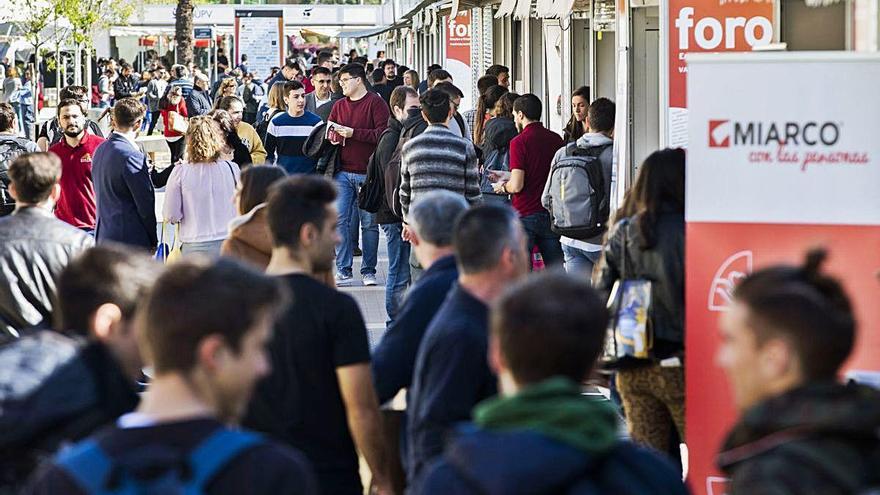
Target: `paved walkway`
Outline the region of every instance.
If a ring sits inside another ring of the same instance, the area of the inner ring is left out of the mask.
[[[354,277],[353,281],[339,287],[340,290],[351,295],[358,302],[368,330],[371,348],[378,344],[385,330],[385,324],[387,320],[387,313],[385,309],[385,285],[388,267],[387,245],[384,234],[380,228],[379,251],[377,266],[377,286],[367,287],[363,286],[360,275],[361,257],[355,257],[353,268]]]

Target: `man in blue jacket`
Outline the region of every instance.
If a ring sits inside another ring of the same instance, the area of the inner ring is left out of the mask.
[[[408,451],[407,474],[410,481],[416,479],[420,471],[443,452],[444,440],[455,424],[471,419],[471,411],[477,403],[496,394],[497,378],[489,368],[486,357],[488,344],[488,307],[513,282],[526,275],[529,269],[525,233],[514,211],[503,206],[478,206],[464,213],[455,225],[453,239],[459,278],[428,328],[419,349],[407,406],[408,424]]]
[[[155,214],[155,196],[147,165],[147,159],[135,142],[135,136],[145,116],[145,106],[134,98],[126,98],[117,102],[112,111],[115,129],[107,141],[98,147],[92,160],[92,174],[97,206],[97,219],[96,238],[98,243],[115,242],[155,250],[157,243],[157,224]]]
[[[415,365],[417,351],[428,326],[440,308],[458,275],[452,245],[454,223],[469,207],[463,196],[444,190],[438,190],[427,193],[415,203],[410,211],[411,244],[417,259],[426,270],[419,280],[410,290],[398,316],[389,327],[373,354],[372,365],[373,377],[380,403],[388,402],[401,390],[410,386]]]
[[[474,425],[460,427],[458,436],[446,449],[443,457],[424,471],[424,475],[412,488],[414,494],[482,494],[486,495],[555,494],[677,495],[688,493],[678,473],[671,464],[654,453],[619,438],[617,430],[618,418],[614,407],[607,402],[582,395],[582,382],[588,375],[604,344],[608,316],[605,306],[587,280],[558,272],[536,275],[508,292],[493,304],[488,358],[491,368],[498,374],[501,396],[481,402],[473,411]]]

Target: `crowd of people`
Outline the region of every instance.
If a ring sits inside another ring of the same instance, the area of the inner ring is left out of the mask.
[[[340,68],[331,51],[315,53],[308,73],[295,57],[263,82],[240,64],[212,84],[205,74],[184,66],[158,67],[145,85],[122,62],[109,97],[112,133],[104,137],[86,117],[87,89],[65,87],[54,119],[42,127],[38,144],[16,136],[17,111],[0,102],[0,148],[11,139],[22,146],[0,157],[12,213],[0,220],[0,467],[0,492],[85,493],[138,488],[158,492],[363,494],[359,457],[365,461],[374,493],[566,493],[687,494],[679,445],[687,441],[684,419],[684,362],[714,357],[686,355],[684,321],[685,151],[658,149],[645,160],[622,204],[612,205],[615,104],[580,87],[571,96],[572,116],[564,130],[544,128],[540,97],[510,92],[510,69],[494,64],[479,81],[476,108],[459,112],[463,92],[444,68],[433,65],[426,78],[380,55],[376,64],[353,52]],[[728,494],[856,493],[880,485],[880,391],[835,379],[854,346],[857,324],[841,282],[823,272],[824,251],[814,250],[801,265],[769,266],[740,282],[719,330],[723,341],[715,361],[726,371],[741,416],[717,456],[718,467],[731,477]],[[355,298],[336,288],[352,284],[355,250],[361,250],[360,282],[376,286],[380,225],[387,243],[386,332],[373,350]],[[645,290],[647,354],[617,343],[622,291]],[[172,158],[167,168],[156,167],[139,148],[136,136],[155,127],[158,111]],[[582,393],[597,382],[612,389],[610,401]],[[176,246],[164,243],[165,223],[176,225]],[[156,188],[165,188],[157,220]],[[404,402],[403,414],[381,409]]]

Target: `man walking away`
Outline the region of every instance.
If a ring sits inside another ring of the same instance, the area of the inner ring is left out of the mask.
[[[605,342],[607,315],[604,303],[584,280],[560,273],[548,273],[531,278],[508,292],[492,306],[489,364],[499,378],[500,396],[482,402],[473,411],[474,425],[460,428],[442,458],[430,468],[412,490],[413,494],[429,494],[596,493],[626,495],[684,495],[688,493],[678,473],[669,462],[651,451],[619,439],[617,412],[610,403],[583,396],[581,383],[588,375]]]
[[[170,82],[166,90],[166,94],[172,88],[177,87],[181,87],[182,91],[182,96],[185,101],[193,90],[193,80],[191,79],[189,71],[185,65],[173,65],[171,71],[173,78]]]
[[[287,105],[287,112],[274,116],[268,127],[265,146],[268,161],[283,168],[288,175],[314,173],[316,162],[303,153],[303,146],[306,140],[317,125],[321,123],[321,118],[310,112],[305,111],[305,97],[303,85],[297,81],[284,82],[284,98]]]
[[[415,257],[425,270],[421,277],[410,289],[397,317],[388,327],[379,344],[373,352],[372,368],[374,381],[380,403],[385,403],[394,398],[401,389],[410,388],[418,349],[427,328],[441,306],[458,276],[452,243],[454,224],[469,206],[462,196],[445,190],[427,192],[411,208],[410,241]]]
[[[116,242],[138,246],[151,252],[155,250],[157,243],[157,224],[155,214],[155,196],[148,169],[146,156],[141,152],[135,141],[135,135],[140,128],[145,114],[145,106],[133,98],[119,100],[112,110],[115,128],[109,139],[96,150],[92,160],[92,172],[97,208],[96,238],[98,243]]]
[[[314,277],[329,273],[333,266],[334,246],[340,240],[336,230],[335,191],[331,181],[317,175],[298,175],[275,184],[270,191],[267,208],[268,221],[273,240],[273,250],[267,273],[274,275],[291,291],[293,299],[277,322],[273,340],[268,346],[273,372],[260,383],[251,402],[245,425],[267,433],[303,451],[316,468],[321,493],[325,495],[362,494],[356,445],[366,460],[380,493],[390,493],[387,457],[382,440],[381,420],[369,370],[370,355],[366,328],[355,300]]]
[[[374,151],[381,135],[387,126],[390,115],[389,107],[381,97],[367,90],[365,68],[358,64],[348,64],[339,71],[339,80],[345,97],[334,104],[328,121],[339,125],[335,132],[339,135],[338,145],[342,147],[340,155],[341,170],[335,177],[339,193],[337,205],[339,216],[337,227],[343,238],[336,248],[336,283],[346,283],[352,280],[353,249],[350,229],[351,219],[355,208],[360,216],[363,245],[363,255],[361,271],[364,285],[376,285],[376,267],[379,237],[373,214],[359,209],[357,205],[357,192],[364,182],[368,160]]]
[[[421,108],[423,116],[429,125],[426,130],[403,145],[401,156],[401,171],[400,200],[404,224],[408,223],[409,207],[423,194],[432,190],[443,189],[459,193],[471,204],[478,202],[481,198],[477,157],[472,142],[451,132],[448,125],[455,112],[448,94],[438,89],[427,91],[421,98]]]
[[[23,137],[18,137],[18,119],[14,108],[8,103],[0,103],[0,216],[5,216],[11,213],[15,208],[15,200],[9,192],[10,183],[8,169],[13,160],[22,154],[40,151],[38,145]]]
[[[138,404],[136,381],[141,375],[143,360],[137,348],[134,320],[135,309],[146,297],[162,267],[145,253],[137,253],[118,246],[103,246],[87,250],[71,262],[61,273],[57,281],[57,306],[54,312],[54,329],[30,332],[20,339],[0,348],[0,358],[4,371],[0,388],[0,491],[20,489],[42,459],[53,454],[64,444],[78,441],[112,422],[122,414],[132,411]]]
[[[419,348],[412,384],[408,397],[408,452],[407,475],[411,484],[430,461],[442,454],[444,439],[456,423],[470,419],[475,404],[496,394],[497,379],[487,364],[488,334],[488,305],[495,301],[508,286],[528,273],[529,257],[526,251],[526,238],[520,223],[510,208],[484,205],[476,207],[463,214],[456,225],[453,240],[460,277],[429,326]]]
[[[62,166],[61,183],[61,196],[56,206],[55,215],[61,220],[93,235],[96,224],[96,209],[95,196],[92,178],[92,158],[97,147],[104,142],[103,138],[90,134],[86,128],[86,118],[78,100],[68,99],[60,102],[56,110],[60,128],[63,129],[64,139],[50,147],[49,151],[60,158]]]
[[[542,105],[538,97],[532,94],[525,94],[514,101],[514,120],[520,133],[511,140],[509,155],[510,173],[501,172],[497,174],[502,178],[492,185],[496,194],[511,194],[513,207],[519,214],[529,238],[529,252],[537,246],[547,266],[562,265],[564,260],[558,234],[552,232],[550,215],[544,208],[541,201],[543,192],[550,170],[550,166],[556,152],[564,146],[564,142],[559,135],[545,128],[541,122]]]
[[[230,494],[318,493],[307,461],[298,452],[256,434],[231,428],[244,410],[255,382],[270,371],[265,349],[271,337],[272,324],[283,299],[283,290],[274,280],[227,259],[211,265],[204,261],[179,263],[160,276],[138,312],[140,353],[149,357],[154,371],[149,390],[136,410],[119,418],[115,425],[60,453],[35,479],[27,494],[60,493],[82,495],[105,490],[109,479],[136,492]],[[181,472],[182,461],[188,468]]]
[[[801,266],[780,265],[769,267],[749,275],[735,289],[731,308],[721,316],[721,344],[715,360],[726,372],[741,417],[730,431],[717,458],[717,464],[731,479],[727,489],[729,494],[782,493],[790,495],[876,493],[880,485],[880,434],[880,393],[877,389],[855,383],[841,384],[838,378],[841,368],[851,354],[856,337],[857,325],[851,302],[840,281],[822,272],[827,253],[820,249],[809,253]]]
[[[553,159],[542,197],[542,204],[549,211],[554,230],[564,224],[573,234],[560,236],[561,247],[564,255],[566,271],[590,278],[601,255],[603,239],[610,212],[610,201],[614,188],[613,153],[613,134],[615,114],[615,104],[606,98],[599,98],[588,107],[587,116],[589,130],[574,143],[570,143],[556,153]],[[564,176],[581,178],[581,182],[571,185],[584,195],[571,193],[564,195],[559,181]],[[601,172],[601,189],[590,181],[589,167],[597,165]],[[577,229],[594,231],[598,223],[604,227],[592,235],[575,235]],[[584,207],[588,202],[592,203],[594,198],[590,193],[591,189],[600,192],[595,197],[596,205],[589,204],[589,210]],[[584,170],[583,174],[574,174],[571,170]],[[595,219],[593,212],[600,213]],[[560,178],[554,183],[554,177]]]
[[[75,256],[94,245],[94,240],[85,233],[55,218],[52,211],[62,191],[58,183],[61,175],[61,164],[57,156],[47,153],[29,153],[17,157],[9,167],[10,193],[16,200],[16,211],[11,215],[0,219],[0,342],[21,336],[22,331],[31,327],[47,328],[50,324],[55,303],[56,279],[62,270]]]

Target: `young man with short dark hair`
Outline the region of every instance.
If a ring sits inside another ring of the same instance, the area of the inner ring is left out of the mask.
[[[317,493],[312,473],[301,453],[260,436],[230,428],[240,419],[256,381],[271,371],[266,352],[273,323],[285,296],[277,282],[228,259],[211,264],[204,260],[176,264],[159,277],[137,314],[138,336],[142,355],[147,356],[153,375],[147,392],[136,410],[119,418],[114,426],[65,451],[37,476],[29,493],[91,494],[95,486],[104,489],[111,474],[118,483],[147,484],[150,479],[142,474],[147,467],[152,476],[174,476],[179,482],[164,487],[169,494],[181,490],[214,495],[241,493]],[[108,459],[103,469],[94,459]],[[187,472],[180,473],[180,462],[186,462]]]
[[[314,114],[318,107],[330,102],[332,97],[332,75],[331,70],[319,64],[312,69],[311,81],[315,90],[305,96],[305,110]]]
[[[510,80],[509,76],[510,70],[507,66],[496,64],[489,67],[486,72],[486,75],[490,75],[497,78],[497,84],[506,88],[509,88],[510,84]]]
[[[400,200],[404,224],[408,223],[409,206],[416,201],[420,195],[431,190],[443,189],[459,193],[472,205],[481,199],[479,184],[479,174],[475,149],[470,141],[450,131],[448,125],[455,112],[449,93],[433,88],[420,97],[422,114],[429,125],[425,131],[405,143],[401,153],[401,171]]]
[[[112,111],[115,130],[104,144],[97,148],[92,159],[92,172],[97,208],[96,238],[98,242],[118,242],[141,247],[151,252],[155,250],[158,241],[155,211],[155,195],[148,168],[146,156],[142,153],[135,139],[145,116],[145,106],[133,98],[126,98],[117,102]]]
[[[52,454],[65,443],[78,441],[110,423],[122,414],[132,411],[139,402],[135,380],[140,377],[143,361],[137,349],[133,320],[136,308],[146,295],[163,267],[146,254],[130,251],[118,246],[103,246],[87,250],[65,267],[57,281],[57,305],[54,309],[54,330],[30,332],[15,342],[0,348],[0,358],[4,371],[0,390],[0,451],[0,488],[10,488],[22,484],[36,468],[39,460]]]
[[[457,221],[452,240],[460,277],[426,331],[418,351],[413,377],[407,400],[409,446],[408,450],[407,477],[411,484],[432,460],[442,454],[445,437],[456,423],[470,419],[472,408],[479,402],[496,394],[497,380],[486,360],[488,345],[488,307],[512,283],[526,275],[529,269],[529,257],[526,251],[526,239],[521,224],[512,210],[506,207],[482,205],[465,212]]]
[[[356,445],[366,460],[373,474],[373,481],[383,494],[390,491],[388,462],[382,438],[381,421],[369,369],[370,355],[366,327],[355,299],[316,279],[333,268],[335,246],[339,240],[336,227],[337,213],[334,204],[336,192],[332,182],[318,175],[298,175],[275,184],[270,191],[266,209],[274,250],[266,273],[276,276],[291,291],[292,299],[277,322],[274,337],[269,349],[273,372],[259,384],[250,406],[245,425],[267,433],[303,451],[313,464],[317,473],[321,493],[327,495],[362,493]]]
[[[573,144],[569,144],[557,151],[551,163],[551,174],[562,159],[570,163],[583,163],[587,160],[597,159],[602,169],[604,193],[609,202],[615,188],[615,176],[613,168],[613,137],[615,118],[615,104],[606,98],[598,98],[587,108],[587,121],[588,131]],[[594,266],[601,256],[604,232],[591,237],[579,238],[560,235],[560,240],[566,271],[591,278]],[[548,210],[551,205],[551,180],[547,179],[542,196],[542,203]],[[583,186],[590,187],[589,183]]]
[[[45,328],[50,325],[55,304],[56,278],[65,266],[78,254],[94,245],[94,239],[85,233],[57,219],[52,212],[61,194],[61,188],[58,182],[61,175],[61,163],[56,155],[48,153],[27,153],[17,157],[8,168],[8,175],[10,180],[9,191],[16,201],[16,209],[13,214],[0,219],[0,287],[5,288],[0,293],[0,343],[19,337],[23,330],[33,327]]]
[[[380,63],[380,67],[383,71],[386,79],[386,83],[391,90],[403,84],[402,82],[402,78],[398,77],[397,72],[397,65],[393,59],[386,59]]]
[[[556,271],[535,276],[512,288],[492,305],[488,358],[491,368],[498,376],[500,395],[480,403],[473,411],[474,425],[462,426],[440,460],[428,468],[411,493],[423,495],[453,493],[463,495],[482,493],[594,493],[624,495],[684,495],[688,493],[673,465],[658,455],[619,438],[617,410],[606,401],[584,396],[581,384],[589,374],[605,342],[607,315],[604,303],[586,281]]]
[[[114,93],[114,99],[118,100],[130,97],[140,97],[145,90],[139,89],[139,79],[134,75],[132,66],[126,62],[120,65],[120,73],[113,85]]]
[[[841,282],[821,271],[827,254],[823,249],[810,252],[801,266],[783,265],[771,266],[749,275],[734,289],[732,306],[721,319],[721,342],[715,360],[726,372],[740,418],[730,431],[717,458],[718,465],[731,479],[727,489],[729,494],[781,493],[793,495],[867,493],[880,486],[880,476],[877,471],[880,452],[880,394],[875,388],[853,383],[843,384],[838,380],[841,368],[852,352],[857,332],[856,315]]]
[[[387,126],[390,115],[389,107],[380,96],[367,90],[366,71],[360,64],[348,64],[339,71],[339,81],[345,96],[333,105],[328,121],[336,124],[336,132],[345,143],[339,141],[341,170],[336,174],[335,179],[339,193],[337,204],[339,215],[337,227],[342,236],[342,242],[337,246],[336,255],[337,283],[347,283],[352,280],[353,246],[350,229],[351,220],[356,208],[359,215],[362,231],[363,261],[361,271],[364,285],[376,285],[376,269],[379,235],[373,214],[358,208],[357,201],[358,190],[364,184],[369,158],[375,150],[381,135]]]
[[[303,154],[303,145],[315,127],[322,122],[319,116],[305,110],[305,97],[303,85],[297,81],[284,82],[284,98],[287,105],[287,112],[279,114],[273,117],[268,126],[265,145],[268,161],[283,168],[288,175],[311,173],[315,171],[316,161]]]
[[[56,217],[77,228],[93,234],[96,226],[96,211],[95,194],[92,179],[92,158],[97,147],[104,142],[103,138],[91,134],[87,129],[87,120],[79,101],[67,98],[59,103],[56,109],[59,128],[63,130],[64,138],[50,147],[49,151],[60,158],[62,165],[62,172],[60,183],[62,192],[55,210]]]
[[[551,230],[551,217],[542,204],[542,196],[549,175],[551,164],[556,152],[566,144],[559,135],[545,128],[540,121],[543,107],[539,98],[532,94],[526,94],[516,99],[513,108],[514,120],[520,133],[510,141],[509,156],[510,173],[498,173],[500,180],[492,184],[496,194],[512,194],[512,207],[519,213],[529,238],[529,249],[538,248],[546,265],[563,265],[564,257],[558,235]]]

